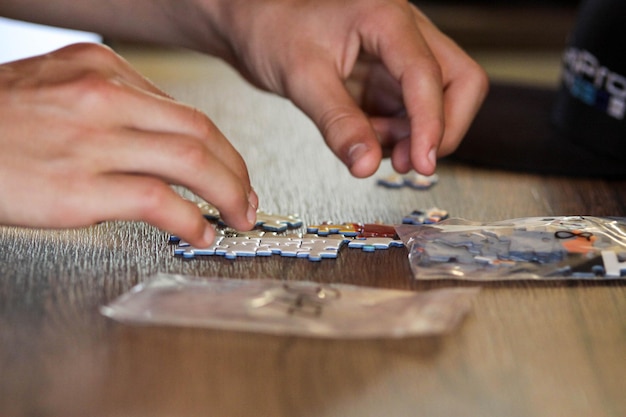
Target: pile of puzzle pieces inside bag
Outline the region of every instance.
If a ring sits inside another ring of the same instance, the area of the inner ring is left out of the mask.
[[[394,226],[374,223],[370,224],[354,222],[337,223],[327,222],[317,225],[307,226],[305,234],[297,232],[303,225],[303,221],[295,214],[286,215],[274,214],[258,211],[256,228],[248,232],[239,232],[229,228],[221,221],[219,212],[215,207],[205,202],[197,203],[205,218],[215,224],[218,236],[211,246],[203,248],[195,247],[175,236],[170,236],[170,241],[174,246],[174,254],[186,258],[217,255],[230,259],[241,257],[266,256],[277,255],[287,257],[305,258],[311,261],[319,261],[326,258],[337,258],[339,251],[343,246],[360,249],[367,252],[405,246],[403,241],[399,239]],[[446,211],[435,207],[425,210],[415,210],[401,220],[406,224],[434,224],[449,217]]]
[[[397,229],[404,242],[409,242],[411,264],[417,277],[426,279],[435,278],[448,278],[486,281],[492,279],[514,279],[568,278],[577,279],[617,278],[626,276],[626,218],[598,218],[590,216],[558,216],[554,217],[531,217],[488,223],[480,223],[459,219],[451,219],[445,223],[418,227],[403,226]]]

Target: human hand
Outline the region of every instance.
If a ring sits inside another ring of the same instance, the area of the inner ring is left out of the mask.
[[[402,173],[412,168],[425,175],[434,173],[437,157],[451,153],[458,146],[486,95],[488,84],[485,72],[451,40],[440,32],[422,13],[405,0],[308,1],[304,0],[229,0],[212,2],[200,0],[208,9],[219,35],[228,41],[224,58],[241,71],[243,75],[256,85],[289,98],[315,121],[329,146],[357,178],[375,173],[383,154],[381,147],[390,148],[393,167]]]
[[[245,163],[237,152],[207,117],[197,110],[173,100],[137,73],[122,59],[106,47],[94,44],[77,44],[46,55],[0,65],[0,224],[52,228],[85,226],[108,220],[130,220],[143,221],[175,234],[195,245],[209,245],[216,234],[196,205],[181,198],[169,185],[176,184],[185,186],[217,207],[227,224],[239,230],[250,229],[254,224],[258,199],[251,187]]]

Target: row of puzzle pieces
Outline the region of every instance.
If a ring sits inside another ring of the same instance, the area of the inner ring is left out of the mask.
[[[337,258],[340,248],[345,245],[351,248],[360,248],[365,251],[373,251],[379,249],[387,249],[394,246],[400,247],[404,245],[401,240],[385,237],[373,237],[360,239],[350,238],[340,235],[333,235],[325,237],[309,234],[301,235],[277,235],[271,233],[265,236],[254,237],[242,235],[238,236],[221,236],[217,238],[213,245],[206,248],[200,248],[194,247],[183,241],[180,241],[174,251],[175,254],[189,259],[197,256],[220,255],[228,259],[234,259],[238,257],[246,257],[279,255],[285,257],[305,258],[311,261],[319,261],[326,258]]]
[[[173,254],[187,258],[201,256],[220,255],[230,259],[241,257],[278,255],[288,257],[306,258],[312,261],[319,261],[325,258],[336,258],[341,247],[345,245],[351,248],[359,248],[366,252],[403,246],[403,242],[398,238],[394,226],[379,224],[345,223],[337,224],[330,222],[309,226],[305,235],[295,234],[284,234],[287,230],[301,227],[304,222],[296,215],[278,215],[257,211],[257,229],[243,233],[226,228],[220,218],[219,211],[207,202],[201,202],[197,205],[207,219],[215,222],[219,225],[218,232],[222,234],[210,247],[204,248],[194,247],[174,236],[170,236],[170,242],[176,244]],[[436,208],[425,210],[415,210],[403,219],[403,223],[420,224],[433,224],[448,217],[447,211]]]

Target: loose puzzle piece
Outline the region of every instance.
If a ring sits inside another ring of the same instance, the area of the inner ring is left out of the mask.
[[[395,173],[388,176],[379,179],[378,182],[379,185],[389,188],[401,188],[405,186],[405,181],[403,176]]]
[[[430,188],[438,182],[439,178],[437,174],[426,176],[414,172],[403,176],[395,173],[377,180],[379,185],[389,188],[400,188],[407,186],[419,190],[426,190]]]
[[[264,230],[274,232],[283,232],[287,230],[301,227],[303,223],[297,214],[285,215],[281,215],[264,212],[259,210],[257,213],[257,218],[256,227],[260,227]],[[207,202],[202,201],[197,204],[201,211],[204,217],[210,220],[219,222],[220,225],[225,226],[225,225],[221,219],[219,211],[214,206]]]
[[[220,218],[220,214],[216,207],[208,203],[203,201],[198,203],[197,204],[201,211],[203,216],[209,220],[217,220]]]
[[[444,220],[449,217],[448,211],[440,209],[436,207],[433,207],[428,209],[422,210],[414,210],[408,215],[403,218],[402,223],[407,224],[412,224],[416,225],[423,224],[432,224],[437,223]]]
[[[405,177],[405,184],[414,189],[423,190],[429,189],[438,182],[439,178],[437,174],[434,174],[429,176],[425,176],[417,173],[413,173]]]
[[[303,223],[301,219],[296,215],[280,215],[257,211],[257,221],[256,226],[259,226],[266,230],[274,232],[282,232],[288,229],[292,229],[301,227]]]

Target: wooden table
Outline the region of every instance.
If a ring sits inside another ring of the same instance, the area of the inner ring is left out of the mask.
[[[476,416],[596,416],[626,416],[626,294],[624,282],[511,282],[486,285],[473,302],[471,312],[460,328],[446,336],[400,340],[334,341],[173,327],[136,327],[119,324],[100,315],[98,308],[158,272],[206,276],[308,280],[420,291],[432,288],[473,285],[460,282],[417,282],[412,278],[405,248],[370,253],[343,249],[338,259],[319,262],[278,257],[229,260],[216,257],[188,261],[173,256],[166,234],[142,223],[108,223],[82,230],[53,231],[0,228],[0,416]],[[438,171],[441,182],[429,191],[391,190],[376,186],[376,178],[392,171],[385,163],[377,177],[354,180],[324,145],[314,126],[287,101],[252,89],[221,63],[191,54],[182,65],[165,61],[155,68],[148,57],[138,54],[133,61],[167,91],[207,112],[246,158],[263,210],[281,213],[299,213],[307,225],[326,220],[396,223],[411,210],[435,205],[448,210],[453,216],[486,221],[528,216],[580,214],[601,215],[626,215],[626,182],[539,176],[486,170],[443,162]]]

